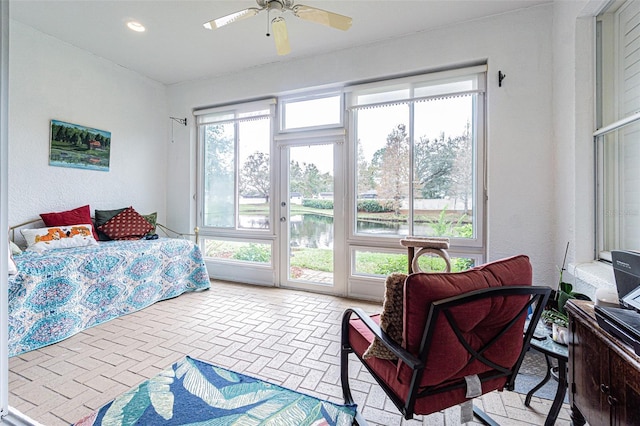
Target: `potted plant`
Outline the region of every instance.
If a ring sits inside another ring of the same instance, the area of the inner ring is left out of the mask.
[[[552,338],[559,343],[566,344],[566,338],[568,335],[568,318],[564,306],[569,299],[591,300],[590,298],[582,293],[574,292],[572,284],[563,281],[563,273],[566,269],[565,266],[569,245],[568,241],[566,248],[562,266],[560,270],[558,289],[552,292],[553,296],[542,314],[542,319],[545,324],[552,329]]]

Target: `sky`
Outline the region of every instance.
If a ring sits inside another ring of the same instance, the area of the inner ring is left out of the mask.
[[[424,136],[431,139],[439,138],[442,132],[449,138],[463,134],[467,122],[472,122],[472,96],[465,96],[415,103],[415,135],[417,139]],[[408,105],[400,105],[363,109],[358,111],[357,139],[361,142],[366,161],[370,161],[374,153],[385,146],[387,137],[398,124],[409,124]],[[314,101],[312,110],[310,102],[299,102],[295,108],[289,108],[287,114],[287,125],[294,129],[311,125],[310,117],[325,117],[324,122],[336,122],[340,120],[336,113],[336,105],[330,100]],[[269,152],[268,130],[269,122],[265,119],[242,123],[240,139],[240,164],[243,164],[247,157],[256,151]],[[307,145],[305,149],[296,149],[293,155],[298,162],[314,163],[322,173],[332,172],[333,160],[331,153],[324,145],[317,147]]]

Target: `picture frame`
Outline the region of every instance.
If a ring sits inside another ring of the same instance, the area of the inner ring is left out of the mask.
[[[76,168],[101,171],[109,171],[110,159],[111,132],[94,128],[52,119],[50,129],[50,149],[49,166]]]

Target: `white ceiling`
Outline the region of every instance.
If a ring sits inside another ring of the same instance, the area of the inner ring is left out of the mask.
[[[367,0],[300,0],[300,3],[353,17],[352,29],[344,32],[299,19],[289,13],[285,13],[292,53],[286,56],[277,56],[272,37],[266,37],[267,21],[266,12],[210,32],[202,26],[204,22],[249,7],[257,7],[255,0],[220,1],[160,0],[129,1],[125,0],[87,0],[61,1],[11,0],[10,5],[10,18],[165,84],[170,84],[218,75],[273,62],[285,61],[373,43],[435,28],[550,2],[551,0]],[[140,22],[148,29],[143,33],[136,33],[128,29],[124,23],[132,19]]]

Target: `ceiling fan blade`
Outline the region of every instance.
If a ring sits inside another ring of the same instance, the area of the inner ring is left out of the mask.
[[[295,5],[292,9],[295,16],[302,19],[318,23],[337,29],[345,31],[351,27],[352,23],[352,18],[343,15],[304,5]]]
[[[241,11],[230,14],[204,23],[203,26],[207,29],[213,30],[240,20],[245,19],[256,15],[263,9],[255,8],[248,8]]]
[[[285,20],[281,17],[277,17],[272,20],[272,29],[274,37],[277,53],[279,55],[285,55],[289,54],[291,50],[289,42],[287,29]]]

